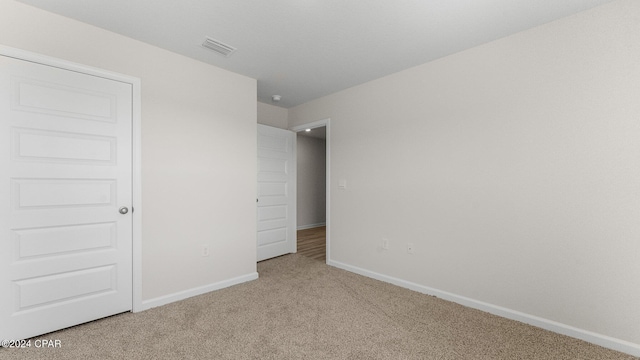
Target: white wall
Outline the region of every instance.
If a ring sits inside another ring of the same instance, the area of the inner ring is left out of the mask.
[[[288,109],[260,102],[257,102],[257,122],[260,124],[266,125],[283,129],[288,129]]]
[[[309,228],[325,224],[326,212],[326,155],[325,140],[297,134],[297,225],[298,229]]]
[[[148,300],[256,273],[255,181],[256,161],[256,81],[110,32],[9,0],[0,0],[0,44],[26,50],[141,78],[142,88],[142,172],[143,299]],[[210,244],[211,257],[200,256],[202,244]]]
[[[631,347],[640,354],[640,152],[640,0],[621,0],[292,108],[289,112],[290,126],[331,117],[331,259],[341,264],[458,295],[479,302],[556,322],[563,326]],[[379,246],[382,237],[388,237],[391,249],[383,251]],[[338,179],[347,179],[348,190],[338,190]],[[406,243],[415,243],[415,255],[407,255]]]

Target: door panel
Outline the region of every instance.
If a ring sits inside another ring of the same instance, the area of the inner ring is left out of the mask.
[[[0,339],[20,339],[38,335],[130,310],[132,306],[132,212],[123,215],[118,212],[120,206],[132,207],[132,165],[131,154],[132,90],[130,84],[16,59],[0,55],[0,189],[0,246],[4,251],[0,251]]]
[[[257,188],[258,198],[257,221],[257,235],[258,261],[297,251],[296,246],[295,173],[295,162],[294,157],[295,133],[289,131],[262,125],[258,125],[258,181]]]
[[[41,276],[24,280],[15,281],[14,284],[16,296],[19,301],[16,305],[15,311],[22,311],[62,302],[66,300],[107,292],[113,292],[117,290],[116,281],[116,267],[112,265],[95,268],[71,271],[60,274]]]
[[[116,158],[116,138],[76,134],[67,132],[41,131],[28,129],[14,128],[12,131],[12,140],[13,146],[12,153],[15,158],[26,161],[82,163],[100,165],[105,165],[115,164]]]
[[[103,223],[98,224],[63,226],[38,228],[34,229],[16,230],[12,231],[13,244],[16,251],[14,260],[16,261],[39,257],[58,256],[64,254],[87,251],[94,251],[99,249],[114,248],[116,244],[116,223]]]

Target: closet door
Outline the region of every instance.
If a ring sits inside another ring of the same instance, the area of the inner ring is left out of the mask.
[[[132,305],[132,88],[130,84],[0,55],[0,234],[0,339],[23,339],[130,310]]]

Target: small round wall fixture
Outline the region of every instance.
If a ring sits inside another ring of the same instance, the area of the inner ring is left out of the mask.
[[[272,95],[272,101],[275,102],[279,102],[281,99],[282,98],[281,95]]]

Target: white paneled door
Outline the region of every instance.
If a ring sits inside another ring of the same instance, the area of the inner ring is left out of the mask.
[[[132,133],[132,90],[129,84],[0,55],[0,339],[23,339],[126,311],[132,310]]]
[[[257,260],[259,261],[290,253],[296,252],[296,212],[295,195],[296,167],[294,153],[296,136],[293,132],[258,124],[258,173],[257,192],[258,196],[257,209]]]

